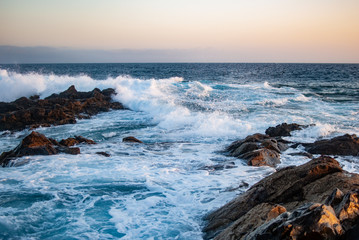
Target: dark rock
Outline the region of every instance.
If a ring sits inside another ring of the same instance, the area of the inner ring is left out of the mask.
[[[241,155],[240,158],[246,159],[249,166],[270,166],[274,167],[278,164],[280,163],[280,154],[277,152],[269,149],[263,148],[261,148],[261,149],[249,152]]]
[[[30,96],[29,99],[34,101],[40,99],[40,96],[38,95],[32,95],[34,96]]]
[[[59,152],[68,154],[75,155],[80,154],[80,148],[76,147],[69,147],[57,146],[56,148]]]
[[[288,211],[292,211],[306,203],[327,203],[328,196],[332,195],[333,189],[339,188],[345,194],[359,187],[359,175],[349,173],[343,170],[335,159],[326,156],[322,156],[297,167],[288,167],[281,169],[252,186],[249,190],[217,210],[209,214],[205,218],[207,224],[204,230],[206,239],[212,238],[225,229],[231,228],[232,224],[247,214],[250,210],[263,203],[278,204],[284,207]],[[227,237],[217,239],[240,239],[237,236],[247,235],[255,229],[240,234],[232,229],[226,236],[232,236],[231,238]],[[345,216],[342,221],[339,216],[338,218],[341,222],[343,229],[347,229],[344,223]],[[327,212],[327,208],[318,208],[317,212]],[[349,194],[347,199],[354,199],[357,197]],[[266,239],[263,234],[259,236],[264,237],[259,239]],[[343,217],[345,214],[349,210],[344,210]],[[345,206],[351,205],[347,201]],[[273,238],[277,240],[283,238]],[[345,209],[344,206],[339,209]],[[337,200],[331,202],[338,202]]]
[[[312,154],[333,155],[347,155],[358,156],[359,154],[359,139],[354,133],[353,135],[345,134],[345,135],[337,137],[327,140],[320,140],[313,143],[307,144],[303,144],[308,152]]]
[[[112,102],[111,95],[115,93],[113,89],[107,89],[103,91],[96,89],[90,92],[78,92],[73,85],[69,89],[59,94],[54,94],[42,100],[35,97],[28,98],[22,97],[11,103],[6,103],[0,102],[0,131],[9,130],[21,130],[27,127],[35,128],[37,127],[54,125],[71,124],[76,123],[76,118],[85,118],[112,109],[124,109],[123,104],[116,102]]]
[[[68,89],[63,92],[62,92],[59,94],[53,94],[50,96],[45,99],[63,98],[74,99],[78,98],[78,93],[74,85],[71,85]]]
[[[302,129],[307,127],[311,125],[301,125],[294,123],[291,124],[283,123],[279,125],[278,125],[275,127],[270,127],[264,132],[271,137],[278,137],[287,136],[291,136],[290,132],[297,130],[302,130]]]
[[[96,154],[101,155],[106,157],[110,157],[111,155],[109,153],[105,152],[96,152]]]
[[[143,143],[143,142],[132,136],[127,137],[123,138],[123,142],[127,142],[138,143]]]
[[[234,168],[236,167],[234,162],[228,162],[226,163],[213,165],[207,166],[205,166],[198,169],[201,170],[216,171],[221,170]]]
[[[249,186],[250,185],[246,182],[242,180],[240,186],[239,184],[239,188],[248,188]]]
[[[59,143],[54,139],[48,138],[44,135],[34,131],[24,138],[18,146],[12,150],[8,152],[3,152],[0,156],[0,166],[4,167],[8,166],[9,162],[13,159],[25,156],[40,155],[54,155],[60,153],[72,154],[73,155],[80,154],[80,149],[76,147],[72,148],[67,146],[73,146],[71,145],[66,145]],[[82,142],[90,144],[94,144],[95,143],[91,140],[78,136],[70,139],[74,139],[78,142]]]
[[[225,151],[231,156],[247,160],[248,165],[255,166],[262,166],[266,165],[274,167],[280,162],[280,152],[287,149],[287,145],[282,142],[280,138],[277,139],[269,137],[270,136],[257,133],[253,135],[247,136],[245,139],[233,142],[230,146],[227,147]]]
[[[287,155],[294,156],[304,156],[311,159],[313,158],[313,155],[307,152],[293,152],[295,153],[290,153]]]
[[[332,193],[325,201],[324,204],[329,205],[333,207],[336,205],[337,205],[342,201],[344,194],[340,189],[336,188]]]
[[[79,136],[74,136],[76,137],[72,138],[63,139],[58,143],[64,146],[70,147],[71,146],[81,143],[92,144],[96,144],[96,142],[92,141],[94,140],[83,138],[85,137]]]

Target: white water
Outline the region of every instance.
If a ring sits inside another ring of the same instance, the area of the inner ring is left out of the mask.
[[[76,124],[37,129],[47,136],[58,140],[76,135],[94,139],[99,144],[90,146],[80,145],[82,154],[74,156],[66,155],[25,157],[17,161],[29,161],[24,166],[1,169],[0,186],[2,196],[0,200],[0,236],[7,238],[62,239],[67,238],[96,239],[201,239],[202,217],[209,211],[219,207],[246,189],[240,186],[243,181],[251,185],[276,170],[268,167],[255,168],[247,166],[241,160],[224,156],[218,152],[232,141],[257,132],[263,133],[267,127],[284,122],[316,125],[294,133],[288,140],[308,142],[345,133],[358,133],[357,106],[348,103],[344,106],[336,103],[325,102],[313,96],[307,97],[300,91],[290,87],[275,88],[267,82],[250,84],[187,82],[180,78],[140,80],[125,75],[100,81],[86,76],[77,77],[35,74],[18,74],[0,70],[0,101],[11,101],[21,96],[39,94],[43,97],[65,90],[73,83],[79,91],[88,91],[96,87],[103,89],[109,87],[115,88],[118,94],[114,98],[133,110],[115,111],[100,114],[88,120],[81,120]],[[23,131],[13,134],[0,135],[0,152],[14,148],[29,131]],[[292,156],[283,153],[281,166],[297,165],[308,161],[305,157]],[[357,157],[341,157],[340,161],[347,170],[359,172]],[[236,168],[214,171],[200,169],[204,167],[235,161]],[[122,138],[131,135],[141,140],[146,144],[134,144],[122,143]],[[108,158],[94,154],[98,151],[106,151],[112,155]],[[300,147],[287,152],[301,151]]]

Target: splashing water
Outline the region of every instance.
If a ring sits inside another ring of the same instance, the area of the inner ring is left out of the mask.
[[[43,66],[43,72],[39,71],[37,66],[30,66],[31,71],[23,72],[0,67],[0,101],[12,101],[19,97],[37,94],[43,97],[66,90],[71,85],[75,85],[78,91],[89,91],[96,87],[102,89],[110,87],[117,91],[113,99],[121,102],[130,109],[99,114],[91,119],[79,120],[77,124],[37,129],[48,137],[59,139],[80,135],[94,140],[99,144],[88,146],[80,145],[81,155],[30,156],[16,160],[29,162],[19,167],[0,169],[0,238],[29,239],[64,238],[89,239],[201,239],[202,217],[211,210],[219,207],[244,191],[247,187],[240,187],[242,181],[247,182],[250,186],[275,170],[269,167],[249,167],[242,160],[224,156],[219,152],[232,141],[257,132],[263,133],[266,128],[283,122],[316,125],[295,133],[286,139],[301,142],[312,142],[319,138],[327,138],[346,133],[358,133],[359,127],[357,116],[359,105],[354,96],[358,80],[355,68],[351,74],[356,81],[337,80],[337,75],[328,75],[329,80],[336,83],[339,89],[323,88],[322,75],[318,75],[318,80],[308,77],[298,79],[293,73],[302,72],[303,66],[282,66],[281,72],[289,68],[294,76],[286,74],[281,79],[277,65],[210,65],[139,65],[90,65],[98,68],[103,78],[99,79],[82,70],[74,73],[75,66],[71,65],[61,74],[50,72],[65,66]],[[29,131],[0,134],[0,151],[7,151],[15,147]],[[359,172],[358,157],[341,157],[340,162],[350,171]],[[294,157],[285,153],[281,155],[282,166],[301,164],[308,160],[303,157]],[[236,167],[215,171],[204,167],[227,163],[234,162]],[[130,144],[122,142],[122,138],[130,135],[142,140],[145,144]],[[335,72],[348,72],[348,66],[334,65]],[[309,76],[315,75],[319,66],[307,66]],[[332,94],[345,85],[347,90],[341,96]],[[107,151],[111,156],[107,158],[95,153],[99,151]]]

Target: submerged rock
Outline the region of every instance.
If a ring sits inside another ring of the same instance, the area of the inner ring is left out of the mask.
[[[90,92],[78,92],[74,86],[70,86],[67,90],[59,94],[54,94],[44,99],[40,99],[37,97],[30,97],[30,99],[23,97],[9,103],[0,102],[0,131],[9,130],[22,130],[27,127],[36,128],[41,126],[46,127],[53,125],[71,124],[76,123],[76,118],[87,118],[100,112],[108,111],[111,109],[124,109],[123,105],[120,103],[112,101],[111,96],[116,92],[112,89],[106,89],[101,91],[97,88]]]
[[[127,137],[123,138],[123,142],[128,142],[139,143],[143,143],[143,142],[132,136]]]
[[[207,165],[200,168],[198,169],[200,170],[215,171],[227,169],[236,168],[235,163],[233,162],[226,162],[224,163],[212,165]]]
[[[44,135],[34,131],[24,138],[18,146],[12,150],[8,152],[3,152],[0,156],[0,166],[4,167],[8,166],[9,162],[13,159],[25,156],[40,155],[54,155],[59,153],[74,154],[72,155],[80,154],[80,149],[76,147],[70,147],[69,148],[70,144],[66,145],[61,143],[63,141],[67,143],[68,139],[60,141],[60,143],[53,139],[48,138]],[[76,137],[87,143],[93,144],[94,142],[91,140],[80,137]]]
[[[272,138],[267,135],[257,133],[253,135],[248,136],[244,139],[234,142],[224,150],[229,153],[229,155],[234,157],[241,158],[247,160],[248,165],[255,166],[261,166],[266,165],[274,167],[280,162],[280,152],[287,149],[287,145],[279,139]]]
[[[109,157],[112,155],[108,154],[110,153],[104,152],[100,151],[102,152],[96,152],[96,154],[101,155],[105,157]]]
[[[326,156],[322,156],[297,167],[288,167],[281,169],[254,185],[246,192],[205,217],[207,224],[203,230],[205,239],[211,239],[217,235],[217,239],[336,239],[354,230],[358,221],[358,193],[354,190],[359,187],[359,175],[350,173],[343,170],[335,159]],[[265,213],[269,213],[276,204],[281,206],[278,214],[284,212],[284,208],[289,212],[272,219],[265,217]],[[243,222],[254,222],[246,227]],[[259,213],[260,209],[264,209],[264,213]],[[337,191],[338,187],[343,193]]]
[[[308,152],[312,154],[335,155],[347,155],[358,156],[359,154],[359,139],[354,133],[353,135],[345,134],[345,135],[326,140],[320,140],[313,143],[305,144],[303,144]]]

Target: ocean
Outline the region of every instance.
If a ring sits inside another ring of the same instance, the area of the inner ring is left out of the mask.
[[[79,120],[77,124],[56,126],[36,129],[41,133],[58,140],[78,135],[95,140],[97,145],[80,145],[81,155],[64,155],[23,157],[20,161],[29,161],[24,166],[0,168],[0,239],[202,239],[203,216],[209,212],[220,207],[266,176],[277,170],[270,167],[250,167],[243,160],[223,155],[221,151],[232,142],[255,133],[264,133],[267,128],[282,123],[315,124],[303,130],[295,132],[285,140],[305,143],[346,134],[359,134],[359,64],[274,64],[196,63],[130,64],[30,64],[0,65],[0,101],[7,102],[25,96],[39,94],[42,98],[65,90],[72,84],[79,91],[91,91],[96,87],[102,89],[113,87],[117,93],[112,99],[122,102],[128,109],[105,112],[88,119]],[[15,132],[0,132],[0,152],[8,151],[17,146],[30,130]],[[293,156],[289,153],[301,151],[303,147],[299,145],[296,149],[290,149],[281,154],[281,163],[278,167],[303,164],[309,160],[303,156]],[[359,156],[342,156],[336,158],[346,171],[359,173]],[[141,140],[144,144],[122,143],[122,137],[133,136]],[[112,154],[108,158],[95,154],[98,150]],[[228,163],[236,167],[224,168],[215,167]]]

